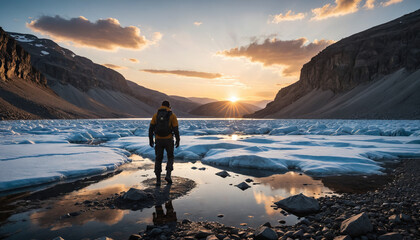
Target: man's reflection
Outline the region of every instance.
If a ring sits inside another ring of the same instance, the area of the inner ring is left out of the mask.
[[[166,209],[166,215],[164,212],[162,205],[159,205],[155,206],[155,211],[153,214],[153,221],[154,225],[171,225],[176,224],[177,220],[176,213],[174,210],[172,203],[172,201],[170,200],[164,204]]]
[[[170,190],[172,185],[168,185],[161,189],[158,185],[156,188],[156,196],[159,196],[163,201],[168,200],[164,205],[166,210],[166,214],[164,213],[163,206],[161,205],[156,205],[155,207],[155,211],[153,214],[153,221],[154,225],[173,225],[175,226],[177,221],[176,212],[175,212],[172,204],[172,200],[169,200],[170,198]]]

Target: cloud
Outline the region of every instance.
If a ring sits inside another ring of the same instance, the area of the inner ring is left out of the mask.
[[[112,64],[102,64],[103,66],[113,69],[126,69],[126,67],[116,65]]]
[[[239,47],[219,52],[217,54],[229,57],[244,57],[253,62],[257,62],[261,63],[265,66],[280,65],[284,67],[282,70],[282,74],[286,76],[298,76],[302,65],[308,61],[315,55],[326,47],[335,41],[329,40],[316,40],[310,44],[306,38],[301,38],[294,40],[285,40],[285,41],[274,38],[272,39],[267,39],[262,43],[254,42],[247,46]]]
[[[202,25],[202,22],[197,21],[195,22],[194,23],[195,26],[199,26]]]
[[[140,71],[157,74],[172,74],[187,77],[193,77],[210,79],[221,78],[223,75],[219,73],[197,72],[199,71],[178,70],[162,70],[148,69],[144,69]]]
[[[360,9],[358,7],[359,3],[363,0],[335,0],[335,5],[327,4],[326,4],[320,8],[316,8],[311,10],[314,16],[313,16],[311,20],[321,20],[326,19],[332,17],[336,17],[345,15],[356,12]]]
[[[137,59],[133,58],[129,58],[128,60],[134,63],[138,63],[140,61]]]
[[[281,13],[277,15],[271,16],[270,15],[269,23],[279,23],[283,21],[292,21],[304,19],[305,15],[304,13],[295,13],[291,11],[293,10],[289,10],[287,13],[283,14]]]
[[[365,5],[363,7],[367,9],[372,9],[376,6],[374,4],[375,0],[366,0]]]
[[[385,7],[395,4],[402,2],[404,0],[389,0],[385,2],[380,3],[382,4],[381,5]]]
[[[83,16],[76,18],[72,18],[68,20],[56,15],[55,17],[47,16],[43,16],[38,19],[34,20],[27,24],[27,27],[36,32],[48,35],[59,41],[69,41],[73,42],[77,45],[107,50],[114,50],[118,48],[141,49],[148,45],[153,43],[140,34],[140,29],[134,26],[122,27],[116,18],[99,19],[95,22],[91,22]],[[160,33],[155,33],[154,40],[155,41],[160,39],[157,38]]]

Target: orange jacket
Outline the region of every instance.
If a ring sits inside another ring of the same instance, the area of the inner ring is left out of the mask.
[[[169,124],[170,128],[173,128],[178,127],[178,121],[176,116],[172,111],[172,113],[169,119]],[[157,123],[157,113],[155,113],[152,118],[151,123],[150,121],[150,126],[153,130]],[[157,139],[172,139],[173,135],[171,134],[170,134],[166,136],[160,136],[156,134],[155,137]],[[161,106],[158,110],[164,109],[167,111],[171,111],[171,109],[165,106]],[[150,130],[149,132],[149,138],[150,136]]]

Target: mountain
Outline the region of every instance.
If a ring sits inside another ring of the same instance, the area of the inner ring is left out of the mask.
[[[20,46],[31,55],[31,64],[37,69],[46,77],[48,87],[52,89],[59,97],[93,115],[101,117],[151,117],[163,100],[167,100],[171,102],[174,111],[179,116],[190,116],[189,111],[200,104],[174,99],[163,93],[142,87],[135,83],[127,80],[119,73],[107,67],[97,64],[86,58],[76,55],[71,51],[61,47],[53,41],[48,39],[40,39],[33,35],[10,32],[8,34],[17,41]]]
[[[54,91],[47,86],[47,80],[42,73],[35,69],[31,63],[31,55],[26,52],[14,39],[10,38],[4,30],[0,28],[0,120],[19,119],[63,118],[92,118],[101,117],[100,115],[96,115],[75,106],[62,99],[54,93]]]
[[[200,116],[208,117],[229,118],[240,118],[244,116],[242,115],[253,113],[262,108],[245,103],[239,102],[221,101],[213,102],[202,105],[196,108],[189,113]]]
[[[189,97],[188,99],[201,105],[204,104],[210,103],[213,102],[217,102],[218,100],[210,98],[206,98],[194,97]]]
[[[261,109],[265,108],[268,103],[272,101],[270,100],[260,100],[256,101],[244,101],[242,102],[247,103],[253,105],[254,105],[261,108]]]
[[[420,119],[420,9],[392,21],[372,28],[343,39],[329,46],[313,58],[302,67],[299,81],[279,91],[274,100],[263,109],[245,117],[262,118],[337,118],[398,119]]]

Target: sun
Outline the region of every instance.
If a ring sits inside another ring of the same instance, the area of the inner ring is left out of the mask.
[[[239,100],[237,97],[233,96],[229,98],[229,101],[233,103]]]

